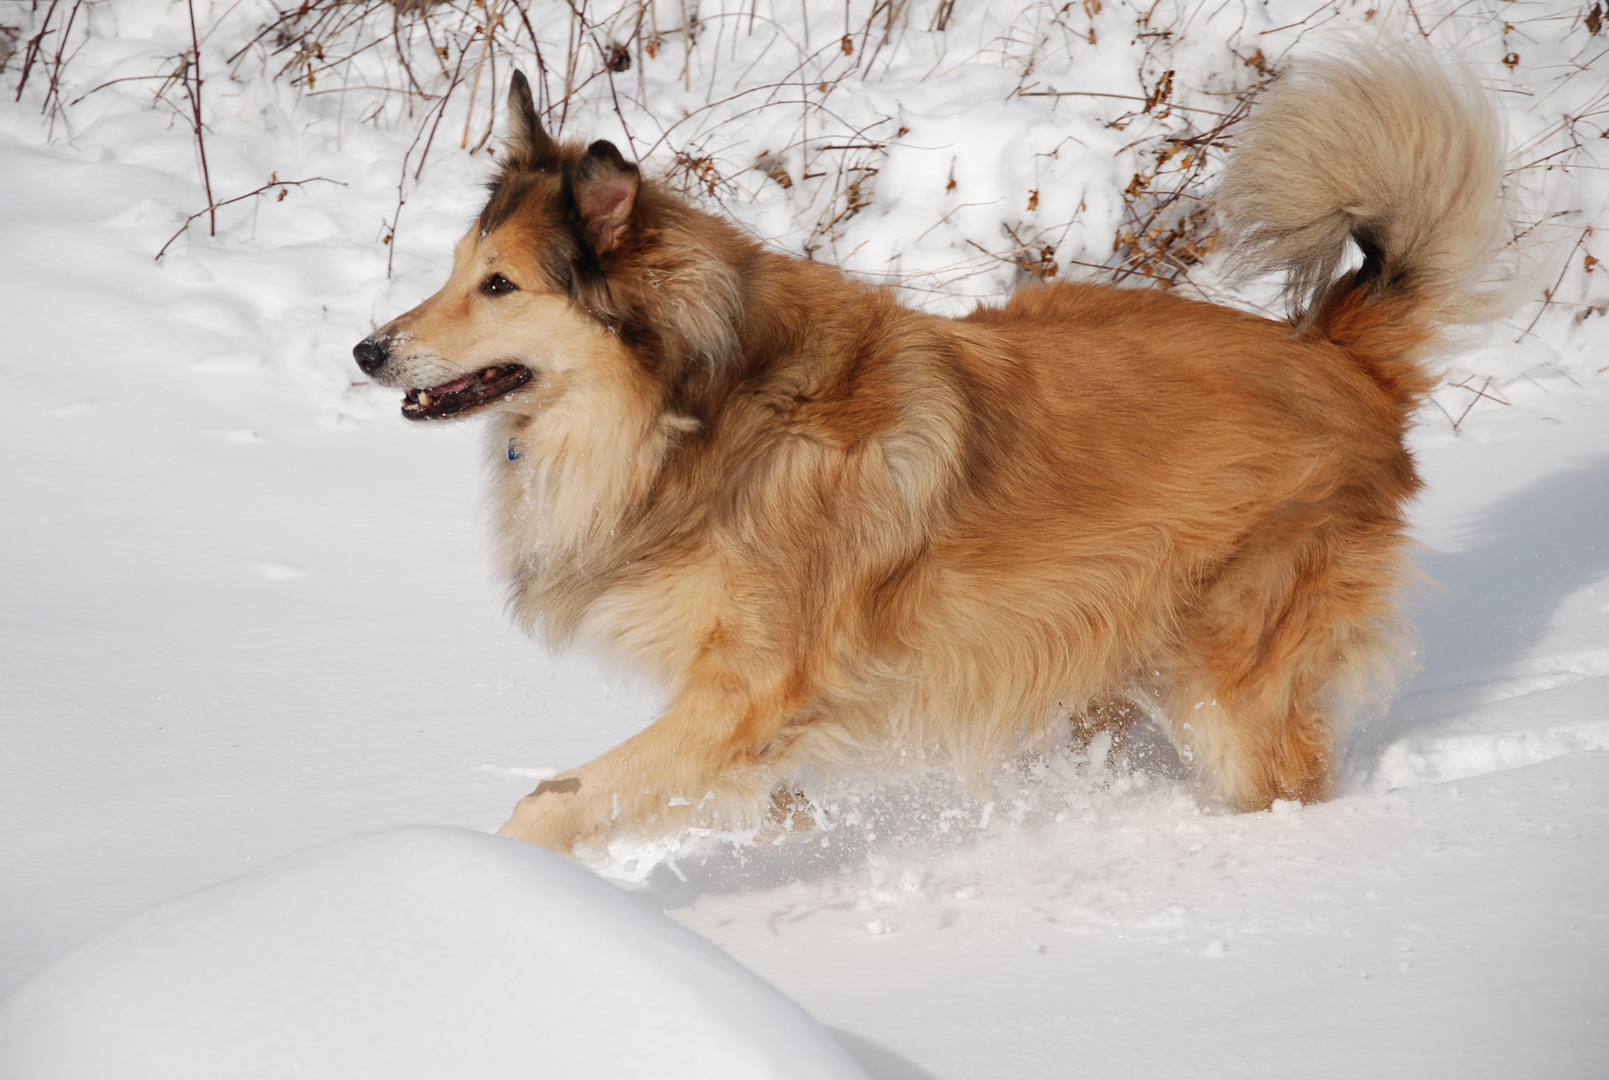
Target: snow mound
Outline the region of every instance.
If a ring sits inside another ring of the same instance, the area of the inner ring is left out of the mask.
[[[90,1078],[404,1077],[793,1078],[865,1077],[839,1042],[792,1001],[697,935],[560,857],[529,845],[464,830],[414,827],[366,834],[288,856],[247,874],[153,907],[95,938],[34,979],[0,1009],[0,1078]]]

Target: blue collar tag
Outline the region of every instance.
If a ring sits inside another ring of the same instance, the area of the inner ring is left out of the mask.
[[[517,448],[517,441],[513,438],[509,438],[507,445],[507,460],[512,461],[518,460],[521,456]]]

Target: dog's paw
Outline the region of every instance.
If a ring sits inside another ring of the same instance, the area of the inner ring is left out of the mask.
[[[533,792],[518,801],[509,819],[497,832],[501,835],[539,845],[569,855],[584,829],[585,804],[580,777],[563,776],[541,781]]]

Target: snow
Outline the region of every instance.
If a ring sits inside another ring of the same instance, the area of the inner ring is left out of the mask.
[[[145,910],[72,953],[10,999],[0,1014],[0,1075],[22,1078],[347,1077],[527,1077],[852,1078],[865,1076],[837,1041],[797,1006],[705,940],[559,856],[530,845],[456,829],[412,827],[362,835],[289,856],[237,878]]]
[[[1363,797],[1248,820],[1196,818],[1186,806],[1115,807],[1054,836],[1004,838],[963,860],[891,855],[887,872],[920,872],[923,893],[878,908],[897,930],[875,938],[856,930],[865,913],[823,897],[819,887],[698,897],[688,920],[831,1024],[875,1023],[878,1037],[944,1076],[1052,1076],[1600,1076],[1607,1045],[1602,974],[1607,790],[1601,758],[1582,755],[1472,780]],[[845,982],[821,942],[853,942],[856,979]],[[890,1003],[921,1000],[921,1012]]]
[[[676,147],[710,155],[724,208],[779,244],[905,284],[907,299],[950,311],[1012,284],[1007,227],[1053,243],[1066,276],[1108,259],[1126,187],[1160,137],[1206,115],[1091,97],[1008,97],[1013,88],[1143,95],[1170,69],[1180,105],[1219,111],[1255,72],[1229,55],[1317,48],[1336,30],[1426,31],[1500,95],[1516,150],[1515,180],[1544,307],[1532,303],[1448,356],[1449,380],[1413,435],[1427,490],[1413,513],[1427,584],[1414,595],[1420,674],[1348,743],[1338,798],[1243,816],[1213,812],[1155,737],[1031,755],[981,796],[939,776],[822,780],[836,811],[817,828],[781,840],[695,835],[596,868],[636,895],[588,901],[595,946],[560,939],[549,954],[598,977],[611,940],[671,941],[643,904],[661,907],[804,1007],[877,1076],[1602,1076],[1609,1072],[1609,373],[1609,276],[1585,266],[1609,224],[1609,186],[1602,183],[1603,38],[1554,4],[1413,4],[1158,4],[1143,37],[1131,5],[961,4],[944,36],[927,33],[933,7],[912,0],[905,30],[876,55],[874,79],[845,74],[840,5],[757,5],[772,40],[704,4],[709,29],[690,50],[675,36],[621,81],[621,113],[596,93],[576,105],[567,131],[634,141],[662,169]],[[0,702],[0,995],[15,991],[61,956],[84,994],[52,1022],[85,1023],[97,981],[131,976],[153,1004],[201,984],[242,996],[267,990],[180,956],[192,945],[272,955],[276,932],[377,941],[419,919],[432,927],[409,978],[446,970],[458,994],[397,994],[394,1005],[491,1024],[506,1003],[551,990],[504,977],[546,930],[527,910],[596,883],[494,839],[443,831],[364,834],[412,823],[488,832],[534,781],[616,744],[655,715],[659,691],[581,655],[549,656],[507,627],[483,558],[474,428],[404,426],[394,395],[360,384],[350,345],[436,287],[489,163],[458,149],[463,112],[450,115],[388,246],[400,161],[416,129],[398,105],[370,124],[343,95],[300,95],[224,65],[269,6],[196,4],[206,41],[208,159],[219,198],[280,178],[330,178],[221,210],[215,239],[200,221],[158,263],[152,257],[202,201],[190,129],[140,81],[92,92],[47,126],[37,76],[18,104],[1,107],[0,298],[0,455]],[[88,5],[62,96],[68,103],[109,79],[148,75],[189,45],[182,7],[155,0]],[[830,87],[813,111],[725,94],[789,76],[801,55]],[[822,232],[845,194],[806,172],[842,159],[876,165],[867,208]],[[345,967],[316,984],[346,987],[352,1023],[384,1025],[384,984]],[[430,894],[377,886],[413,860],[462,870]],[[88,940],[144,942],[174,961],[120,969]],[[259,934],[213,921],[272,896],[287,917]],[[664,1029],[619,1004],[605,1047]],[[366,938],[350,928],[364,896],[395,905]],[[780,155],[795,184],[786,190],[750,167],[764,149]],[[660,974],[698,984],[716,962],[702,951]],[[825,152],[861,129],[884,151]],[[1211,264],[1191,274],[1203,292],[1227,297]],[[1251,307],[1270,296],[1266,283],[1230,297]],[[538,32],[563,43],[565,8]],[[264,1017],[306,1015],[259,996]],[[798,1039],[820,1033],[789,1012]],[[531,1045],[492,1037],[486,1052]]]

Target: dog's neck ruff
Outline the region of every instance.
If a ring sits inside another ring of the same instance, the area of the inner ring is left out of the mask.
[[[636,534],[619,526],[636,513],[648,499],[671,446],[683,429],[655,414],[652,401],[632,394],[569,393],[535,418],[506,413],[488,430],[490,464],[494,465],[490,488],[495,564],[509,586],[511,612],[527,628],[540,627],[545,637],[561,640],[570,634],[588,606],[631,558],[626,549]]]

